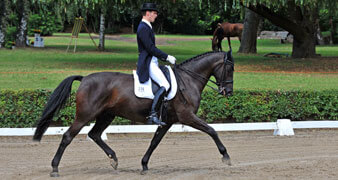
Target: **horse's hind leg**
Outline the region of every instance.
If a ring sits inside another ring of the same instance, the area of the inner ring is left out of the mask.
[[[94,140],[94,141],[107,155],[110,158],[112,167],[116,170],[118,165],[118,160],[114,151],[102,140],[101,136],[103,132],[110,124],[114,118],[114,116],[108,113],[102,113],[97,117],[96,122],[94,126],[88,134],[89,137]]]
[[[80,131],[87,122],[89,122],[89,120],[81,121],[77,118],[71,126],[64,134],[62,138],[62,140],[56,153],[53,159],[51,164],[53,169],[51,173],[50,174],[51,177],[57,177],[59,176],[58,171],[58,166],[65,149],[70,144],[73,139]]]
[[[173,125],[171,124],[167,124],[167,125],[160,127],[158,127],[156,131],[149,147],[145,155],[143,156],[142,161],[142,165],[143,169],[141,173],[141,174],[145,174],[146,173],[148,169],[148,165],[149,159],[151,155],[162,139],[167,132],[170,128]]]
[[[221,155],[222,154],[223,155],[222,160],[225,163],[229,165],[231,165],[230,156],[229,156],[225,147],[219,138],[217,132],[204,121],[197,117],[195,114],[191,113],[188,115],[182,113],[180,120],[181,123],[192,127],[206,133],[211,136],[214,141],[216,144]]]

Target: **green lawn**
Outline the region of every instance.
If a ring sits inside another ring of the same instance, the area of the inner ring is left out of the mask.
[[[0,89],[35,89],[39,88],[48,89],[54,89],[62,80],[68,76],[77,74],[86,75],[93,72],[104,71],[119,71],[127,73],[131,73],[130,69],[135,69],[137,60],[137,47],[134,34],[123,35],[116,39],[116,36],[112,37],[106,36],[106,52],[97,52],[87,33],[80,34],[76,53],[72,53],[73,47],[72,45],[69,53],[66,53],[67,46],[70,40],[70,34],[57,33],[52,37],[44,37],[45,41],[45,48],[29,48],[10,50],[4,49],[0,49]],[[239,40],[232,40],[235,62],[235,89],[282,89],[289,90],[294,89],[313,90],[338,89],[338,58],[338,46],[317,46],[317,53],[330,58],[301,59],[281,58],[271,58],[263,57],[264,54],[272,52],[285,53],[291,54],[292,48],[292,44],[280,44],[278,40],[258,40],[258,55],[245,55],[236,53],[239,47]],[[159,48],[169,54],[173,55],[181,62],[194,56],[211,50],[211,45],[210,36],[168,35],[157,35],[157,42],[161,42]],[[223,44],[223,49],[227,51],[226,40]]]

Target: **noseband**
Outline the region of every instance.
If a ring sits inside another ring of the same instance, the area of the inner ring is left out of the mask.
[[[223,65],[222,75],[221,78],[220,82],[216,82],[212,80],[208,79],[204,77],[199,74],[184,68],[180,67],[179,68],[191,76],[195,78],[199,78],[201,80],[209,81],[218,86],[219,88],[219,90],[207,84],[206,85],[215,91],[221,94],[226,88],[224,87],[228,84],[233,84],[233,80],[229,81],[226,81],[224,78],[224,74],[226,70],[226,65],[231,65],[231,66],[234,71],[234,62],[228,59],[232,59],[231,55],[232,51],[230,49],[230,58],[228,58],[228,56],[227,52],[224,52]]]
[[[231,57],[231,60],[232,59],[231,55],[232,51],[230,51],[230,58],[229,57],[228,59],[228,55],[229,54],[225,53],[224,58],[224,64],[223,68],[220,82],[216,82],[215,84],[219,87],[219,93],[222,93],[226,88],[224,87],[228,84],[233,84],[233,80],[228,81],[224,79],[224,74],[226,70],[226,65],[231,65],[232,70],[234,71],[234,62],[229,60]]]

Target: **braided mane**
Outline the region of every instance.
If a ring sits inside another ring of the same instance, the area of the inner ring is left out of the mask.
[[[186,60],[178,65],[178,67],[183,65],[189,62],[194,61],[200,59],[200,58],[210,54],[216,53],[220,53],[219,52],[209,51],[211,52],[206,52],[202,54],[196,56]]]

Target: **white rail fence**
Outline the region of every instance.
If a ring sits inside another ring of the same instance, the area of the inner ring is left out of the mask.
[[[338,128],[338,121],[296,121],[292,122],[287,119],[280,119],[276,122],[252,123],[235,123],[213,124],[208,124],[212,127],[217,131],[241,131],[264,130],[274,130],[274,135],[294,135],[293,129],[314,128]],[[107,139],[107,133],[154,133],[158,126],[156,125],[111,125],[103,132],[102,137],[103,139]],[[0,128],[0,136],[33,136],[36,128]],[[178,124],[174,124],[169,130],[169,132],[198,132],[199,130],[193,128],[188,126]],[[66,132],[69,127],[49,127],[45,133],[45,135],[61,135]],[[94,124],[89,125],[91,126],[86,126],[81,130],[79,134],[86,134],[90,131]]]

